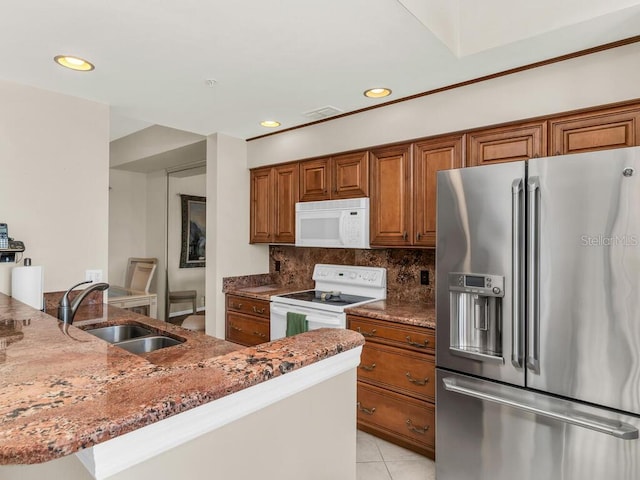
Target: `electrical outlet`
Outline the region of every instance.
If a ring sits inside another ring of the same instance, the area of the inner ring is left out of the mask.
[[[89,280],[95,283],[103,281],[102,280],[102,274],[103,274],[102,270],[86,270],[85,273],[85,280],[89,281]]]
[[[276,260],[275,263],[275,270],[276,272],[280,272],[281,266],[281,262],[278,260]]]
[[[420,284],[423,285],[429,285],[429,271],[427,270],[421,270],[420,273]]]

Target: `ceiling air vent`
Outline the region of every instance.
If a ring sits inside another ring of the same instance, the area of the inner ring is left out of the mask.
[[[330,106],[324,106],[304,113],[303,115],[311,120],[321,120],[339,114],[344,112],[336,107]]]

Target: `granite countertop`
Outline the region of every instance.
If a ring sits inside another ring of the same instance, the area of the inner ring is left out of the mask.
[[[223,291],[224,293],[237,295],[252,298],[268,301],[272,295],[278,295],[295,292],[306,290],[310,288],[298,287],[292,287],[290,286],[286,287],[275,284],[267,284],[267,285],[244,287],[229,287]]]
[[[257,384],[364,344],[363,336],[349,330],[321,329],[247,348],[107,305],[81,307],[66,335],[57,319],[4,295],[0,296],[0,464],[27,464],[44,462],[67,455]],[[81,330],[89,326],[132,322],[148,325],[153,329],[186,340],[183,344],[142,355],[132,354]]]
[[[401,302],[386,300],[382,300],[345,309],[347,314],[359,315],[381,320],[424,327],[435,329],[436,325],[435,304]]]

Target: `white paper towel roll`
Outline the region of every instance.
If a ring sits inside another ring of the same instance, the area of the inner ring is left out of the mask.
[[[22,267],[14,267],[12,270],[12,285],[11,287],[12,297],[37,309],[43,310],[43,283],[44,274],[42,266],[24,266]]]

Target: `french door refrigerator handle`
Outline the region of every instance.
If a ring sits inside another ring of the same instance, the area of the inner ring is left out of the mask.
[[[455,378],[447,377],[442,379],[444,386],[446,390],[490,402],[511,407],[520,410],[603,433],[625,440],[639,439],[638,429],[628,424],[593,415],[583,416],[566,413],[567,409],[563,403],[570,403],[566,401],[551,399],[550,407],[554,406],[554,401],[558,403],[554,409],[546,408],[536,405],[534,401],[524,398],[508,398],[484,388],[481,383],[465,379],[461,381]]]
[[[540,188],[539,177],[533,176],[528,179],[527,192],[528,247],[527,256],[527,304],[528,332],[527,367],[535,373],[540,373],[539,354],[540,347],[539,342],[539,259],[538,193]]]
[[[518,368],[522,367],[522,361],[523,357],[522,350],[523,345],[522,340],[523,335],[522,328],[523,323],[522,308],[522,258],[523,253],[522,244],[522,202],[523,178],[518,178],[513,180],[512,185],[512,280],[513,284],[512,305],[512,353],[511,360],[513,365]]]

